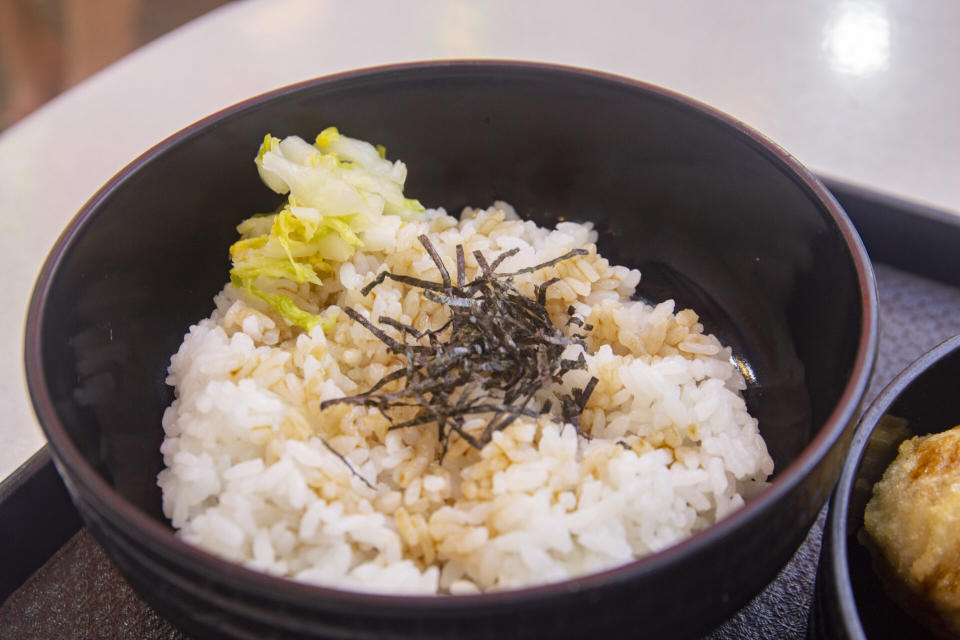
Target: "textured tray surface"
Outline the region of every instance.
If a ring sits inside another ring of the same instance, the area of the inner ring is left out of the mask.
[[[178,640],[184,637],[137,597],[119,574],[91,535],[84,529],[73,538],[0,607],[0,638],[53,637],[104,637]],[[943,340],[960,332],[960,290],[892,267],[876,265],[881,310],[879,352],[873,379],[865,397],[864,408],[876,397],[885,385],[913,360]],[[756,640],[768,638],[799,639],[805,636],[819,553],[824,514],[822,512],[802,546],[776,579],[746,607],[708,636],[711,640],[732,639]]]

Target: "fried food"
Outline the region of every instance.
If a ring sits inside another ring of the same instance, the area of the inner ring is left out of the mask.
[[[866,507],[864,518],[866,531],[896,577],[914,594],[935,610],[941,621],[952,633],[960,636],[960,425],[946,432],[912,438],[901,443],[896,458],[873,489],[873,496]]]

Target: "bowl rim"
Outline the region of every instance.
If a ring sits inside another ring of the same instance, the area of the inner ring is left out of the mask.
[[[931,368],[945,358],[955,353],[960,353],[960,335],[954,335],[932,348],[911,363],[886,385],[861,418],[857,428],[831,500],[824,535],[829,537],[830,570],[825,579],[830,580],[837,600],[841,621],[848,638],[855,640],[867,640],[859,615],[850,578],[849,558],[847,552],[847,532],[852,487],[865,450],[869,440],[880,420],[901,395]]]
[[[875,277],[870,259],[853,224],[830,191],[788,151],[737,118],[693,98],[647,82],[607,72],[551,63],[488,59],[455,59],[388,64],[341,72],[293,83],[246,99],[217,111],[170,135],[137,157],[106,182],[81,208],[67,225],[46,257],[31,296],[25,325],[24,344],[26,381],[34,412],[53,450],[55,461],[67,467],[68,487],[76,494],[72,481],[83,486],[86,500],[93,499],[113,520],[136,530],[140,544],[162,551],[181,565],[205,567],[219,580],[249,593],[274,598],[283,591],[285,600],[310,607],[320,599],[337,604],[376,608],[396,614],[414,607],[440,614],[528,602],[621,584],[700,552],[741,527],[789,493],[819,464],[844,433],[858,409],[873,370],[878,341],[878,306]],[[861,314],[859,339],[849,379],[830,414],[797,458],[776,474],[771,484],[740,508],[704,530],[662,550],[615,567],[553,583],[468,595],[399,595],[353,591],[309,584],[258,572],[194,547],[174,535],[174,530],[124,499],[88,464],[61,424],[45,381],[40,330],[47,295],[66,250],[105,199],[154,158],[223,119],[290,94],[336,83],[369,82],[399,74],[411,76],[443,72],[479,79],[507,74],[518,77],[527,75],[610,86],[641,93],[688,110],[735,131],[741,140],[770,161],[808,196],[836,226],[850,254],[857,277]]]

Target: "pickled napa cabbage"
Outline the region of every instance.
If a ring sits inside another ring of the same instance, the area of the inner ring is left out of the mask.
[[[273,191],[288,196],[275,213],[254,215],[237,226],[241,238],[229,248],[233,266],[230,273],[232,285],[264,301],[291,324],[311,331],[316,325],[328,330],[335,319],[324,319],[299,307],[291,297],[273,290],[278,280],[318,284],[331,272],[330,262],[347,261],[359,247],[381,248],[405,220],[421,215],[425,208],[416,200],[407,198],[402,194],[407,171],[403,162],[386,160],[384,148],[340,134],[336,128],[330,127],[321,132],[312,145],[296,135],[281,139],[268,134],[263,140],[255,161],[261,179]]]

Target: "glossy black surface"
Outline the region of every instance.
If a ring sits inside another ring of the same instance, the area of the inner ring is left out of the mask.
[[[882,262],[926,277],[935,279],[960,288],[960,270],[956,254],[960,241],[960,216],[954,213],[911,202],[832,179],[823,181],[835,195],[857,229],[874,263]]]
[[[497,63],[440,63],[371,70],[313,81],[256,98],[199,123],[148,152],[95,195],[61,237],[37,283],[27,325],[27,373],[34,404],[79,509],[128,579],[148,601],[187,630],[259,638],[272,631],[326,637],[489,637],[503,632],[515,637],[604,635],[694,636],[712,628],[766,585],[800,543],[835,480],[849,436],[850,424],[876,355],[876,304],[872,272],[853,228],[827,191],[785,152],[730,118],[662,89],[609,76],[547,66]],[[160,513],[155,475],[160,468],[160,418],[173,393],[164,384],[165,368],[188,326],[208,313],[228,271],[227,251],[239,219],[274,206],[278,197],[260,184],[252,160],[263,134],[311,136],[331,123],[350,135],[381,143],[410,167],[407,194],[451,210],[506,198],[523,214],[543,223],[559,218],[595,221],[604,255],[643,271],[639,295],[655,299],[671,297],[698,310],[707,328],[731,345],[755,373],[747,398],[778,465],[773,486],[741,511],[681,545],[619,569],[555,585],[476,597],[412,598],[366,596],[310,587],[251,573],[179,543]]]
[[[960,335],[948,340],[924,355],[894,380],[872,404],[858,426],[850,452],[831,501],[823,538],[823,547],[809,634],[812,638],[844,640],[875,640],[934,637],[914,621],[884,589],[876,574],[870,554],[858,538],[863,526],[863,512],[873,486],[880,478],[886,466],[895,459],[897,443],[891,443],[876,452],[884,464],[863,465],[864,453],[877,440],[874,435],[881,420],[904,420],[909,433],[903,438],[943,431],[960,423],[960,411],[957,407],[957,392],[960,379]]]

